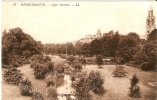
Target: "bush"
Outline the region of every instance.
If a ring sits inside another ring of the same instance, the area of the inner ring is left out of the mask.
[[[104,77],[99,73],[101,72],[95,71],[97,72],[91,71],[89,74],[88,78],[87,78],[90,89],[96,94],[97,94],[101,95],[105,93],[104,86],[103,88],[104,81]]]
[[[28,77],[26,80],[22,80],[19,85],[20,87],[21,95],[27,96],[31,96],[32,95],[31,90],[32,90],[31,81],[28,80]]]
[[[64,64],[62,63],[58,65],[57,65],[55,69],[58,74],[61,74],[65,72]]]
[[[112,75],[115,77],[125,77],[126,75],[126,71],[125,71],[123,66],[116,66],[116,68],[113,72]]]
[[[51,58],[48,56],[44,56],[43,59],[44,62],[51,61]]]
[[[89,93],[90,92],[90,88],[88,83],[87,78],[83,77],[76,83],[75,89],[76,93],[75,93],[77,100],[84,100],[85,99],[90,100],[90,96],[91,97]]]
[[[156,70],[155,66],[153,66],[155,65],[149,62],[145,62],[141,64],[140,67],[143,71],[145,71]]]
[[[81,71],[82,69],[82,65],[79,63],[75,63],[73,66],[75,70]]]
[[[141,96],[140,92],[140,88],[141,87],[137,86],[137,84],[139,81],[136,75],[134,74],[132,77],[131,81],[130,85],[131,83],[130,91],[130,95],[129,93],[130,97],[136,98],[140,98]]]
[[[37,89],[35,89],[33,90],[32,91],[33,96],[32,94],[32,100],[44,100],[44,94],[38,90]]]
[[[47,96],[46,94],[47,100],[57,100],[57,91],[55,87],[51,86],[49,88],[48,86],[46,93],[47,91]]]
[[[35,65],[33,72],[34,70],[34,75],[36,79],[41,79],[45,78],[45,74],[49,72],[48,71],[45,65],[44,64],[40,64],[40,62],[36,67]]]
[[[21,81],[23,79],[22,76],[22,72],[21,74],[19,69],[18,71],[16,68],[13,68],[9,69],[5,71],[3,77],[4,75],[4,80],[5,82],[10,84],[14,84],[18,85]]]
[[[71,66],[73,64],[76,58],[77,57],[72,56],[68,56],[67,59],[67,60]]]
[[[35,78],[37,79],[41,79],[45,78],[45,75],[50,72],[53,72],[54,70],[54,63],[53,63],[50,61],[45,62],[39,61],[33,61],[30,67],[33,68]]]

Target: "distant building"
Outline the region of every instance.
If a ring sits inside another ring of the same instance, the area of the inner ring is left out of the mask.
[[[79,41],[83,43],[89,43],[93,41],[95,39],[100,39],[102,36],[100,30],[97,30],[97,31],[96,35],[90,35],[90,34],[85,36],[85,37],[80,39]]]
[[[156,28],[155,21],[155,16],[153,14],[153,9],[151,5],[150,8],[148,12],[148,17],[146,19],[146,38],[147,36],[148,35]]]

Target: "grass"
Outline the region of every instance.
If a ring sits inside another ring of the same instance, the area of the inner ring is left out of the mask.
[[[115,77],[112,77],[112,73],[115,69],[115,65],[103,65],[102,68],[98,68],[98,66],[96,65],[86,65],[84,69],[83,67],[83,71],[85,71],[88,73],[92,70],[98,70],[104,77],[105,75],[105,81],[104,85],[103,85],[106,90],[105,94],[102,96],[95,95],[94,93],[91,93],[94,99],[99,100],[118,100],[116,99],[123,100],[129,100],[134,98],[129,97],[130,79],[132,78],[133,74],[137,74],[136,75],[139,79],[140,80],[138,84],[140,87],[141,94],[141,98],[139,99],[145,100],[147,99],[152,100],[156,100],[156,90],[157,86],[152,86],[147,83],[152,82],[156,82],[156,72],[146,72],[139,69],[133,67],[125,66],[124,70],[127,71],[126,77],[119,78]],[[2,99],[5,100],[28,100],[32,98],[24,96],[23,96],[20,94],[19,87],[14,85],[12,85],[5,83],[2,80]],[[27,65],[25,65],[18,68],[24,75],[23,77],[26,78],[28,77],[31,82],[32,82],[33,88],[38,88],[40,91],[45,92],[46,88],[46,84],[44,80],[39,80],[35,79],[33,73],[33,69],[31,69],[29,64]],[[2,69],[2,72],[4,72],[4,69]]]
[[[127,72],[126,77],[119,78],[117,77],[112,77],[112,75],[111,75],[115,68],[115,65],[104,65],[102,69],[100,69],[95,65],[86,65],[86,69],[83,70],[86,71],[88,73],[92,70],[96,70],[100,71],[103,76],[105,76],[105,80],[104,87],[105,88],[107,92],[102,96],[98,96],[93,94],[93,98],[100,99],[118,99],[123,100],[130,99],[134,99],[130,97],[129,96],[130,80],[132,78],[133,74],[136,74],[139,79],[140,80],[138,84],[140,86],[141,96],[143,96],[139,99],[144,99],[156,100],[156,86],[151,86],[147,83],[150,82],[156,82],[156,72],[146,72],[139,69],[133,67],[125,66],[124,70],[128,71]]]

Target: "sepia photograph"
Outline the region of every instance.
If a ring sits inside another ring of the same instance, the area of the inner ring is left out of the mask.
[[[124,1],[118,2],[113,1],[111,2],[107,1],[105,2],[101,1],[97,2],[73,1],[43,1],[33,2],[23,0],[18,2],[8,1],[2,1],[1,4],[1,70],[1,90],[2,100],[157,100],[157,3],[155,0],[135,2]]]

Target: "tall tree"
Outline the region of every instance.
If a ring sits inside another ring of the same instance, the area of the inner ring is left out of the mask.
[[[17,27],[17,28],[10,29],[9,32],[6,32],[6,29],[3,33],[2,40],[2,63],[6,65],[12,64],[13,65],[15,64],[17,60],[21,60],[22,58],[26,58],[26,59],[30,57],[35,54],[39,54],[42,53],[42,46],[41,42],[38,41],[38,42],[33,39],[30,35],[26,34],[22,31],[22,29]]]
[[[100,40],[96,39],[92,41],[90,45],[91,53],[93,55],[101,54],[101,52],[102,44]]]
[[[86,43],[84,43],[81,48],[82,53],[81,51],[81,53],[84,55],[89,55],[90,53],[90,44]]]

